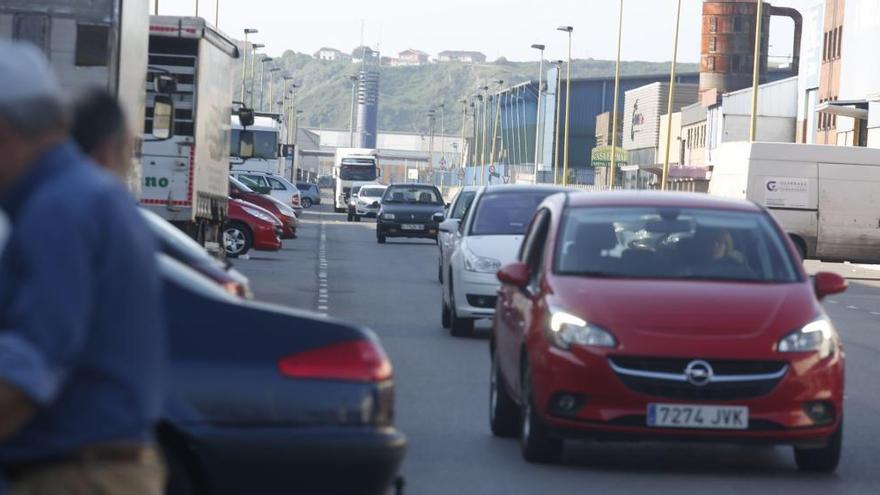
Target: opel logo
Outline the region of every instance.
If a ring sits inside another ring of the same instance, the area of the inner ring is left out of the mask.
[[[713,376],[714,372],[711,366],[708,362],[701,360],[694,360],[689,363],[684,370],[684,374],[688,382],[696,386],[705,386],[710,382]]]

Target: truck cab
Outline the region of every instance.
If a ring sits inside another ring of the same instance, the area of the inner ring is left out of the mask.
[[[232,170],[253,171],[259,171],[281,176],[285,176],[285,158],[282,153],[283,147],[282,139],[286,130],[281,114],[274,113],[256,112],[253,125],[245,127],[241,125],[238,115],[232,115],[231,120],[230,153],[230,163]]]

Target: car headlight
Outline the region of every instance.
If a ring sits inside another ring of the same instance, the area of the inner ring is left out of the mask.
[[[395,215],[392,213],[384,213],[381,215],[383,219],[388,220],[395,220]]]
[[[244,210],[251,215],[260,219],[266,222],[272,223],[276,223],[276,219],[271,216],[253,208],[243,207]]]
[[[464,268],[468,271],[484,273],[496,273],[501,267],[501,263],[499,260],[492,258],[479,256],[467,249],[463,249]]]
[[[777,352],[802,352],[819,351],[821,357],[824,358],[830,355],[834,349],[834,344],[833,335],[835,331],[831,322],[826,318],[820,318],[807,324],[800,329],[787,335],[780,340],[777,345]]]
[[[574,344],[579,345],[601,347],[616,347],[617,341],[611,333],[576,316],[561,310],[556,310],[551,313],[547,335],[551,343],[561,349],[568,349]]]

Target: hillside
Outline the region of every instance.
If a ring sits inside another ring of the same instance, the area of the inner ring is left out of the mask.
[[[502,59],[495,63],[477,64],[433,64],[410,67],[382,67],[380,83],[379,129],[385,131],[424,132],[427,127],[426,112],[433,106],[446,103],[446,133],[458,134],[461,125],[460,100],[476,92],[476,88],[485,85],[487,81],[500,79],[505,81],[505,86],[536,79],[539,63],[507,62]],[[278,62],[282,69],[303,85],[297,92],[298,107],[303,111],[301,125],[314,128],[348,128],[351,91],[349,76],[356,73],[358,65],[348,62],[331,62],[317,60],[308,55],[287,51]],[[615,61],[595,60],[576,60],[572,66],[573,77],[595,77],[613,75]],[[622,62],[621,75],[668,73],[669,63],[637,62]],[[679,71],[697,71],[696,64],[680,64]]]

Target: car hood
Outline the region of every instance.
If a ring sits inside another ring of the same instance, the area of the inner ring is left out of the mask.
[[[431,216],[435,213],[443,211],[444,205],[434,204],[402,203],[382,203],[382,213],[391,213],[395,215],[397,221],[408,220],[406,219],[424,221],[430,220]]]
[[[489,236],[469,236],[465,238],[464,244],[470,251],[479,256],[493,258],[499,260],[502,265],[515,261],[519,251],[523,236],[521,235],[491,235]]]
[[[554,276],[551,283],[551,304],[612,331],[624,345],[641,347],[650,352],[658,346],[669,345],[669,352],[681,353],[681,345],[687,346],[695,341],[738,342],[742,344],[764,342],[772,345],[782,336],[797,329],[822,312],[808,283],[768,284],[740,282],[593,279],[569,276]]]

